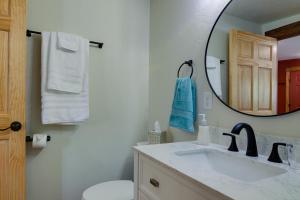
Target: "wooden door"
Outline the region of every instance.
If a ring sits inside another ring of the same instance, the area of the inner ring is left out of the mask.
[[[286,111],[288,112],[300,109],[300,67],[290,67],[292,68],[287,68],[286,73]]]
[[[250,114],[257,115],[271,115],[276,114],[277,106],[277,43],[276,39],[255,34],[236,30],[230,31],[229,48],[229,105],[239,111]]]
[[[26,18],[26,0],[0,0],[0,128],[5,128],[9,127],[12,121],[19,121],[24,125],[25,119],[25,74],[26,42],[25,22]],[[20,131],[16,132],[9,130],[0,132],[0,200],[25,200],[25,131],[24,127]]]

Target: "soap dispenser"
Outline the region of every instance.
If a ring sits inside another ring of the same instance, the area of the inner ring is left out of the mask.
[[[198,117],[199,121],[199,125],[197,141],[199,141],[196,143],[203,145],[208,145],[210,143],[209,128],[208,123],[207,125],[206,115],[204,114],[199,114]]]

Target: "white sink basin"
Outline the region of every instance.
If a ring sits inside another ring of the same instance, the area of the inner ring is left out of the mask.
[[[193,169],[206,170],[213,170],[217,173],[228,176],[232,178],[237,179],[241,181],[250,182],[258,181],[264,179],[274,177],[283,174],[287,172],[287,170],[267,163],[262,162],[252,158],[248,158],[244,155],[238,154],[239,153],[224,152],[220,150],[206,148],[204,149],[176,152],[175,155],[179,158],[175,160],[177,160],[189,167]]]

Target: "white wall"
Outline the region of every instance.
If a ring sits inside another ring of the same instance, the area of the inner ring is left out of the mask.
[[[159,119],[162,123],[162,127],[166,129],[168,126],[168,120],[170,112],[177,69],[179,64],[184,60],[188,58],[194,59],[196,63],[195,67],[196,71],[195,77],[197,81],[199,93],[198,98],[199,112],[204,112],[201,107],[202,99],[201,99],[203,91],[210,91],[205,75],[204,66],[205,48],[209,33],[217,17],[228,1],[220,0],[163,0],[151,0],[150,28],[151,32],[150,37],[150,122],[152,124],[155,119]],[[230,129],[238,122],[247,122],[251,124],[255,130],[264,133],[276,135],[298,137],[300,136],[299,129],[299,122],[300,112],[281,117],[265,118],[251,117],[234,112],[222,104],[218,99],[214,97],[213,104],[213,109],[208,112],[209,124]],[[170,132],[175,141],[180,140],[188,140],[193,139],[196,137],[171,129]]]
[[[79,34],[91,40],[104,42],[104,48],[100,49],[91,47],[90,64],[90,101],[91,115],[89,120],[77,126],[41,126],[40,118],[40,35],[28,39],[28,92],[27,105],[28,109],[27,118],[28,134],[37,133],[46,133],[52,135],[52,140],[47,148],[41,151],[33,150],[28,144],[27,153],[27,200],[80,200],[82,191],[88,187],[104,181],[116,179],[132,179],[133,159],[131,146],[146,138],[148,113],[149,51],[149,16],[150,0],[28,0],[28,28],[34,30],[64,31]]]

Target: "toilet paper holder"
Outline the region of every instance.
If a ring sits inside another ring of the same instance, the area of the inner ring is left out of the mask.
[[[34,139],[30,136],[26,136],[26,142],[32,142],[33,140]],[[47,136],[47,142],[51,141],[51,136]]]

